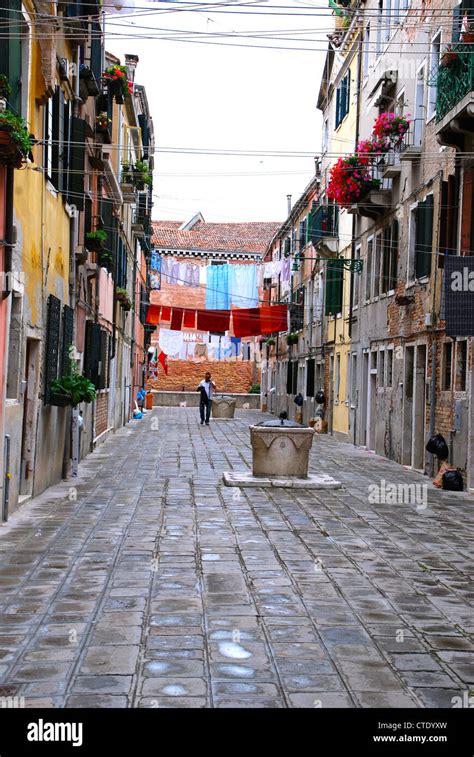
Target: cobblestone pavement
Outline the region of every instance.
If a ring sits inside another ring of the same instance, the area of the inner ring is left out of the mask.
[[[67,707],[451,707],[453,697],[467,697],[474,684],[472,586],[472,496],[435,491],[429,480],[382,458],[324,436],[316,437],[312,453],[312,472],[322,469],[341,480],[345,488],[333,491],[235,489],[222,486],[223,471],[250,469],[249,423],[263,419],[258,411],[240,411],[235,421],[214,421],[209,428],[198,425],[197,410],[163,407],[118,432],[82,464],[75,492],[66,481],[25,505],[0,530],[0,696],[24,696],[26,706]],[[428,504],[371,504],[368,486],[386,484],[429,484]]]

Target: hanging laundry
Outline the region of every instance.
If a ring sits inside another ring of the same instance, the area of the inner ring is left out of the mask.
[[[207,358],[208,354],[208,345],[200,342],[197,342],[195,346],[194,357],[197,358]]]
[[[260,309],[256,308],[245,309],[237,309],[232,311],[234,335],[240,337],[261,335]]]
[[[199,266],[199,283],[201,286],[205,286],[207,282],[207,271],[208,267],[207,264],[203,264],[205,265]]]
[[[180,331],[182,327],[182,323],[184,310],[183,308],[173,308],[170,326],[171,330]]]
[[[185,285],[186,274],[187,264],[183,262],[179,263],[178,275],[178,279],[177,281],[178,285],[183,286]]]
[[[168,284],[169,282],[169,278],[171,270],[172,258],[166,257],[163,256],[161,260],[161,270],[162,282]]]
[[[240,355],[241,339],[233,336],[231,339],[232,356],[238,357]]]
[[[151,250],[151,255],[150,266],[151,270],[160,272],[161,268],[161,257],[159,253],[155,250]]]
[[[208,267],[208,271],[206,289],[206,309],[221,310],[228,310],[230,306],[229,277],[229,264],[223,264],[221,265],[212,265]]]
[[[291,259],[292,258],[288,257],[283,259],[282,263],[281,280],[284,282],[289,282],[291,278]]]
[[[250,264],[246,265],[230,265],[229,278],[230,300],[232,306],[249,308],[258,306],[258,295],[256,269],[255,265]]]
[[[196,310],[185,309],[184,311],[183,324],[183,328],[190,328],[194,329],[196,324]]]
[[[288,327],[288,309],[287,305],[275,305],[271,306],[263,306],[260,308],[261,334],[267,334],[284,331],[287,331]]]
[[[179,261],[173,259],[169,268],[169,274],[168,276],[169,284],[173,285],[177,285],[179,277],[179,269],[180,265]]]
[[[263,274],[265,279],[268,279],[273,277],[273,269],[274,271],[273,265],[273,261],[270,261],[265,263],[263,267],[264,269],[264,274]]]
[[[172,357],[179,355],[182,345],[184,341],[182,332],[169,329],[165,329],[161,328],[159,334],[158,340],[160,348],[167,356]]]
[[[161,316],[160,321],[168,322],[171,318],[171,307],[167,306],[162,306],[161,312]]]
[[[198,288],[200,284],[200,268],[201,267],[196,264],[192,264],[192,286]]]
[[[147,311],[146,324],[156,325],[160,322],[161,306],[155,305],[149,305]]]
[[[227,331],[230,326],[230,310],[197,310],[197,329],[202,331],[221,332]]]
[[[162,289],[161,288],[161,275],[160,273],[156,271],[150,270],[149,278],[150,284],[150,289],[154,291]]]

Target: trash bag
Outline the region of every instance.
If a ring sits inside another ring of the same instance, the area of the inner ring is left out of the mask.
[[[316,403],[320,404],[324,404],[326,400],[325,399],[324,391],[320,390],[316,393],[315,397]]]
[[[441,434],[437,434],[430,438],[426,445],[426,450],[430,453],[435,455],[441,460],[446,460],[449,455],[448,447],[445,439]]]
[[[463,491],[464,488],[463,483],[463,479],[461,473],[457,470],[451,470],[444,473],[442,479],[442,486],[443,490],[456,491]]]
[[[300,393],[299,393],[295,396],[294,400],[295,404],[300,407],[303,405],[304,401],[303,395]]]

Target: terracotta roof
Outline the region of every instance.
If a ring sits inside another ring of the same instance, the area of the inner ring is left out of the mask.
[[[198,222],[188,231],[180,230],[181,222],[171,221],[153,221],[152,245],[161,249],[186,250],[201,250],[221,252],[243,252],[263,255],[268,244],[281,224],[273,222],[219,223]]]

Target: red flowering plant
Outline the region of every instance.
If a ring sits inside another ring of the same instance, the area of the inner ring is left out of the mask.
[[[380,187],[380,180],[373,177],[372,166],[374,159],[382,154],[383,146],[376,140],[369,139],[359,142],[354,155],[339,158],[330,170],[330,179],[327,191],[328,198],[343,206],[357,202],[369,192]]]
[[[410,125],[410,121],[409,116],[397,116],[393,113],[382,113],[375,121],[373,129],[373,135],[379,142],[384,144],[386,150],[393,146],[399,144],[408,130]]]
[[[103,73],[103,78],[106,84],[111,85],[115,89],[120,89],[120,93],[124,96],[133,93],[133,82],[129,81],[127,77],[127,70],[125,66],[119,65],[114,65],[107,68]]]

